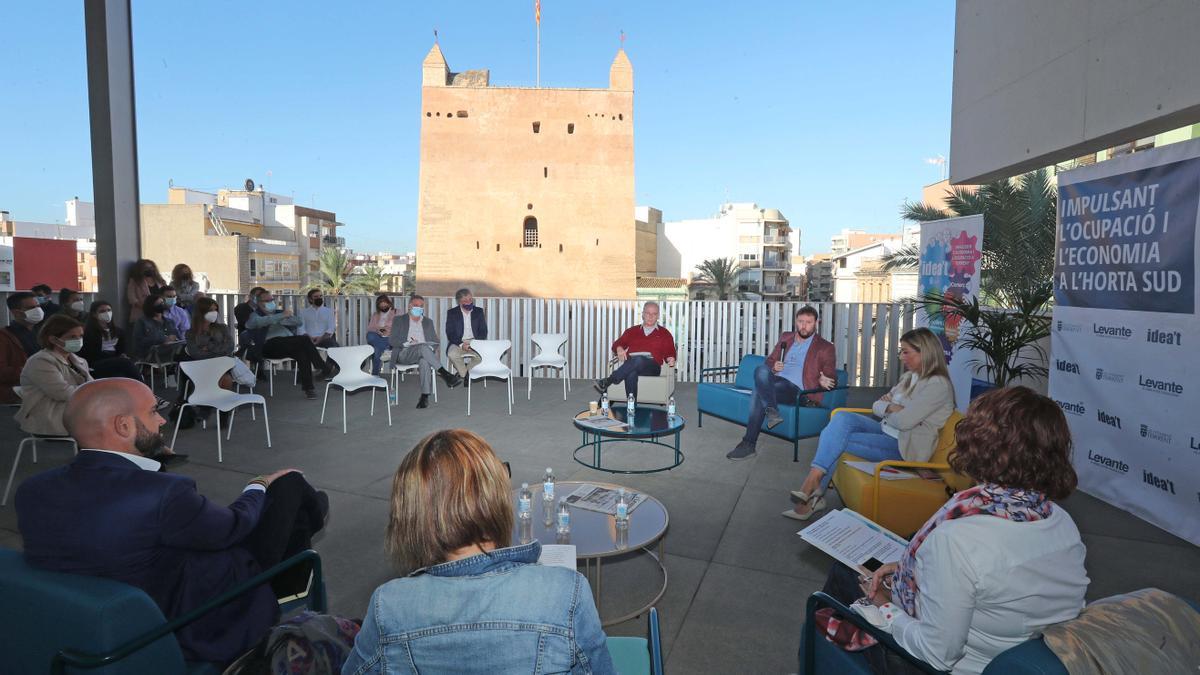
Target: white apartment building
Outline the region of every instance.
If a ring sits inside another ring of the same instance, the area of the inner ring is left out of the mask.
[[[780,210],[760,207],[755,203],[724,203],[712,218],[664,222],[657,241],[657,277],[695,279],[698,266],[707,259],[734,257],[741,265],[738,292],[756,294],[768,298],[782,298],[790,292],[789,277],[792,266],[793,242],[798,242],[799,234],[792,238],[792,229]]]
[[[903,244],[899,236],[879,241],[833,256],[831,261],[833,286],[832,301],[837,302],[893,302],[915,297],[918,291],[918,277],[916,268],[884,271],[882,258],[887,254],[899,249]]]

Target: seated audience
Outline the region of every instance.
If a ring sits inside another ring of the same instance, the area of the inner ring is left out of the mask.
[[[367,343],[375,349],[372,358],[371,374],[377,376],[381,373],[382,366],[382,355],[388,350],[390,345],[389,338],[392,325],[396,316],[396,312],[390,297],[386,294],[380,293],[375,300],[375,310],[368,319],[366,337]]]
[[[620,365],[608,376],[597,381],[594,386],[600,394],[604,394],[611,385],[623,382],[627,393],[637,397],[639,375],[658,376],[661,372],[661,367],[664,363],[669,367],[674,367],[676,356],[676,347],[672,336],[665,327],[658,325],[660,307],[657,302],[649,301],[644,304],[642,315],[642,324],[629,328],[613,343],[612,348]]]
[[[182,336],[188,331],[191,325],[191,318],[189,310],[181,306],[179,302],[178,293],[172,286],[167,286],[162,289],[161,296],[166,307],[166,312],[164,316],[171,320],[179,334]]]
[[[36,296],[39,306],[43,309],[44,317],[48,317],[59,312],[60,306],[53,301],[55,293],[48,284],[37,284],[31,288],[31,292]]]
[[[193,610],[214,597],[311,545],[311,536],[323,527],[329,503],[323,493],[315,492],[299,472],[289,469],[254,478],[228,508],[198,494],[193,478],[161,471],[158,459],[163,447],[157,399],[146,385],[126,379],[106,379],[81,386],[68,403],[64,422],[81,450],[70,464],[27,478],[16,493],[16,511],[27,562],[38,568],[113,579],[145,590],[170,621]],[[298,570],[296,575],[255,589],[212,611],[175,633],[186,660],[226,664],[255,645],[280,617],[276,594],[292,594],[306,586],[308,570]]]
[[[769,429],[783,422],[777,408],[778,403],[819,406],[823,396],[817,389],[829,390],[836,386],[836,350],[834,345],[816,333],[819,323],[817,309],[805,305],[795,314],[795,332],[785,332],[764,363],[755,369],[755,387],[745,434],[737,446],[726,455],[728,459],[738,461],[756,455],[756,444],[764,419]]]
[[[936,670],[973,675],[981,673],[993,658],[1041,633],[1045,627],[1075,618],[1082,610],[1089,579],[1084,565],[1086,550],[1072,517],[1054,502],[1069,496],[1078,482],[1071,461],[1071,435],[1063,413],[1054,401],[1022,386],[994,390],[976,399],[956,429],[957,443],[948,460],[957,472],[974,477],[980,484],[956,494],[912,538],[900,561],[882,566],[868,578],[838,563],[831,573],[824,591],[848,604],[864,595],[883,610],[884,626],[901,647]],[[879,647],[872,647],[867,658],[879,664],[884,660]]]
[[[96,378],[117,377],[124,377],[141,380],[141,375],[138,368],[126,354],[125,332],[113,322],[113,311],[111,303],[102,300],[93,302],[88,312],[83,334],[83,345],[80,355],[89,365]]]
[[[417,673],[506,673],[529,672],[615,673],[587,580],[575,570],[536,564],[542,547],[538,541],[513,547],[514,506],[508,473],[485,441],[467,430],[439,431],[423,439],[403,460],[394,477],[386,545],[401,576],[375,589],[353,652],[342,669],[344,675]]]
[[[311,340],[304,336],[295,334],[302,322],[288,310],[279,309],[273,295],[268,290],[258,295],[255,311],[246,324],[253,343],[261,346],[262,357],[269,359],[291,358],[295,360],[301,385],[308,400],[317,398],[314,386],[314,370],[322,379],[332,378],[332,370],[324,361]]]
[[[179,307],[190,312],[197,296],[201,295],[198,284],[193,278],[193,273],[188,265],[181,263],[173,267],[170,285],[176,291]]]
[[[182,338],[182,333],[171,318],[167,317],[167,306],[162,295],[151,295],[144,300],[142,315],[134,324],[134,353],[137,360],[158,363],[168,363],[172,361]]]
[[[21,373],[20,384],[22,388],[21,406],[14,418],[22,430],[32,434],[56,436],[68,434],[63,422],[63,414],[72,393],[81,385],[92,380],[87,363],[77,355],[83,345],[83,326],[78,321],[59,313],[46,320],[38,334],[38,340],[41,350],[29,357]]]
[[[932,456],[941,428],[954,411],[955,397],[946,366],[944,351],[937,336],[926,328],[918,328],[901,335],[900,360],[907,371],[896,385],[872,406],[875,417],[845,412],[834,415],[819,437],[817,450],[809,472],[800,489],[791,493],[800,501],[782,515],[799,520],[806,520],[826,506],[823,495],[844,452],[849,451],[866,461],[900,460],[926,462]]]
[[[136,324],[137,320],[142,318],[146,301],[149,297],[159,295],[166,284],[153,260],[141,259],[130,265],[126,288],[126,300],[128,307],[130,324]]]
[[[185,333],[187,355],[194,360],[199,360],[233,355],[235,348],[234,340],[229,327],[223,323],[219,306],[215,300],[205,297],[200,297],[195,300],[189,329]]]
[[[86,306],[82,295],[77,291],[67,288],[62,288],[59,292],[59,313],[63,314],[83,324],[87,319]]]
[[[336,323],[333,309],[325,305],[323,292],[318,288],[312,288],[306,295],[307,305],[301,312],[302,325],[299,334],[307,336],[316,346],[321,348],[338,347],[339,343],[336,339]]]
[[[36,294],[25,292],[16,292],[8,295],[6,301],[11,321],[8,326],[0,330],[0,403],[9,404],[20,402],[12,388],[20,384],[21,373],[29,357],[40,349],[37,339],[36,328],[44,319],[44,312]]]
[[[472,293],[467,287],[456,291],[455,298],[456,306],[448,310],[445,325],[448,343],[447,358],[453,370],[453,379],[447,379],[447,385],[452,388],[461,384],[471,367],[480,361],[480,355],[470,348],[473,339],[487,340],[488,328],[483,308],[475,306]],[[471,357],[470,366],[466,361]]]
[[[234,309],[234,315],[236,322],[236,328],[239,334],[247,329],[246,324],[250,317],[255,313],[255,309],[257,305],[257,299],[260,294],[266,292],[266,289],[262,287],[254,287],[248,292],[246,301],[235,306]]]
[[[394,318],[390,333],[390,343],[392,347],[392,366],[401,365],[421,364],[418,370],[420,380],[421,394],[416,408],[428,408],[428,397],[432,392],[434,372],[452,380],[452,375],[440,366],[439,353],[440,341],[432,319],[424,315],[425,305],[424,297],[415,293],[410,296],[407,314]]]

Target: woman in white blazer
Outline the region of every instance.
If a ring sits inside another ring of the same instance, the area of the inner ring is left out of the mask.
[[[901,336],[900,359],[907,371],[896,386],[873,404],[874,417],[844,412],[834,415],[819,437],[818,448],[809,472],[800,489],[791,493],[799,500],[794,507],[783,512],[783,516],[798,520],[807,520],[826,506],[823,496],[842,455],[849,450],[866,461],[899,460],[925,462],[932,456],[940,430],[954,410],[954,390],[949,378],[942,346],[936,335],[927,328],[916,328]]]
[[[63,414],[68,400],[77,387],[92,379],[87,362],[77,355],[83,344],[83,324],[68,316],[59,313],[46,320],[39,330],[38,341],[42,349],[29,358],[21,372],[22,402],[15,418],[21,429],[32,434],[64,436],[68,433],[63,424]]]
[[[882,566],[860,585],[857,573],[838,563],[832,572],[825,591],[843,589],[842,601],[865,595],[880,610],[883,626],[907,652],[938,670],[971,675],[979,673],[1000,653],[1029,639],[1048,626],[1075,618],[1082,609],[1089,580],[1084,565],[1086,550],[1072,517],[1054,502],[1071,494],[1078,481],[1071,462],[1071,436],[1064,414],[1055,402],[1024,387],[1007,387],[990,392],[976,399],[956,430],[956,446],[948,460],[956,472],[973,477],[979,484],[954,495],[914,536],[898,562]]]

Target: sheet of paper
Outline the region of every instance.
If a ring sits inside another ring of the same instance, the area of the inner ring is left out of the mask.
[[[888,467],[884,467],[880,475],[881,480],[901,480],[918,478],[917,475],[909,472]],[[853,468],[873,476],[878,463],[872,462],[844,460],[845,464]]]
[[[543,544],[539,558],[538,563],[545,566],[558,566],[573,570],[577,568],[576,545]]]
[[[867,570],[861,565],[872,557],[884,563],[897,562],[907,546],[907,541],[848,509],[839,509],[831,512],[813,524],[797,533],[803,539],[845,564],[866,574]]]

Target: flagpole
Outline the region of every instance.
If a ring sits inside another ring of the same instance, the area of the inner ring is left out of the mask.
[[[536,32],[537,36],[536,41],[536,87],[540,89],[540,16],[537,25]]]

